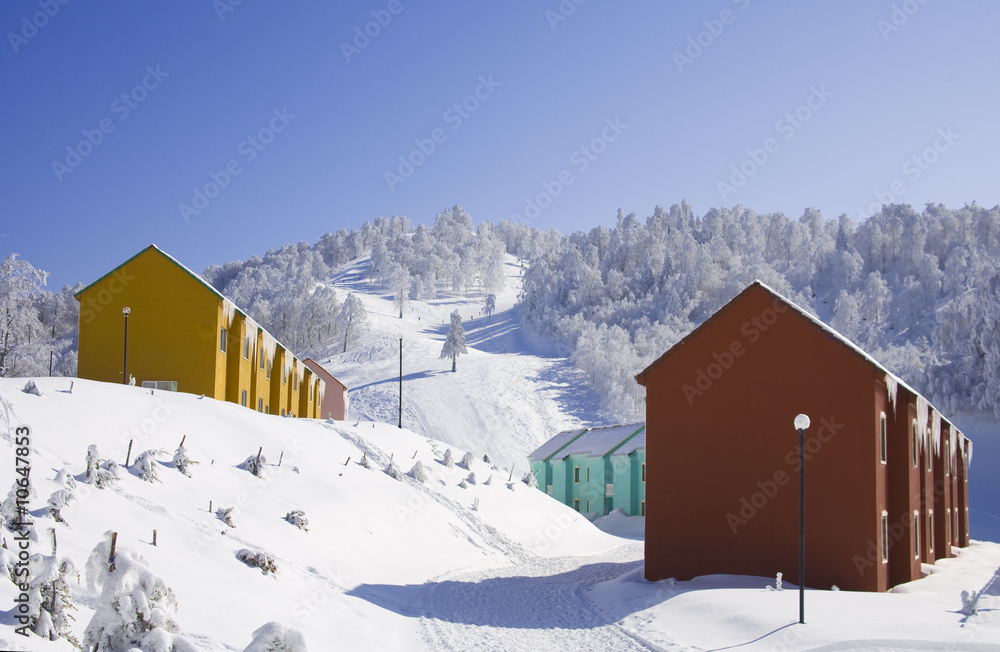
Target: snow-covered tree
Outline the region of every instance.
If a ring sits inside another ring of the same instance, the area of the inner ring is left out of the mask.
[[[427,478],[427,473],[421,461],[419,459],[411,469],[409,473],[410,476],[419,482],[422,483],[426,482]]]
[[[155,458],[157,451],[147,450],[136,457],[132,465],[141,479],[148,482],[161,482],[159,478],[157,469],[158,464]]]
[[[471,452],[466,452],[463,456],[459,464],[463,468],[468,470],[472,470],[472,466],[475,458]]]
[[[285,624],[277,622],[270,622],[253,632],[253,640],[242,652],[308,652],[306,641],[302,633]]]
[[[496,309],[496,298],[494,294],[487,294],[484,303],[484,312],[489,318],[495,313]]]
[[[292,510],[286,514],[285,519],[288,522],[302,530],[308,532],[308,528],[309,522],[303,510]]]
[[[468,353],[465,340],[465,334],[460,315],[457,309],[451,314],[451,325],[440,354],[439,359],[445,359],[450,357],[452,361],[452,372],[456,372],[456,362],[459,355]]]
[[[181,444],[175,452],[173,459],[173,462],[177,470],[186,476],[191,477],[189,466],[199,463],[190,459],[186,447]]]
[[[9,254],[0,264],[0,377],[17,375],[16,355],[19,347],[29,344],[33,338],[42,338],[42,325],[34,302],[42,292],[47,278],[47,273],[36,269],[26,261],[17,259],[17,254]]]
[[[369,322],[367,312],[361,300],[352,293],[347,296],[336,319],[338,330],[343,336],[343,351],[345,352],[351,342],[357,340],[369,327]]]
[[[136,648],[150,652],[197,652],[197,648],[180,633],[180,628],[174,616],[179,606],[175,593],[163,580],[151,571],[140,553],[123,546],[117,548],[114,560],[114,570],[110,569],[109,561],[111,546],[110,536],[95,547],[86,564],[87,584],[92,592],[99,591],[95,606],[95,612],[85,631],[82,643],[85,649],[100,652],[129,652]]]
[[[450,448],[445,450],[442,461],[445,466],[449,468],[453,468],[454,466],[453,454]]]

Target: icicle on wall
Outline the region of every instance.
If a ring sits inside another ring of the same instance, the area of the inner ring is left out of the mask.
[[[227,329],[231,328],[234,317],[237,310],[235,304],[228,299],[223,299],[223,318]]]
[[[927,444],[927,439],[928,433],[927,429],[929,405],[926,399],[918,393],[917,398],[917,415],[916,415],[918,426],[919,443],[922,451],[924,450]]]
[[[958,448],[958,443],[959,439],[964,437],[955,427],[953,424],[949,424],[949,449],[947,453],[950,459],[951,468],[957,468],[958,458],[957,454]]]
[[[266,357],[266,361],[273,361],[277,344],[277,342],[273,336],[267,331],[263,329],[262,334],[262,341],[263,353]]]
[[[888,372],[885,375],[885,379],[887,390],[889,400],[893,408],[893,414],[896,416],[897,406],[898,380],[892,373]]]
[[[935,452],[940,458],[941,454],[941,419],[935,408],[931,407],[930,410],[931,423],[932,439],[932,444]]]
[[[248,316],[246,319],[246,333],[250,338],[250,355],[251,359],[255,359],[257,352],[257,338],[259,326],[253,319]]]

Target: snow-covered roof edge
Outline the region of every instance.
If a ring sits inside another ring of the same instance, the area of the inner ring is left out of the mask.
[[[229,322],[227,326],[231,326],[233,316],[237,313],[244,317],[249,323],[251,322],[265,334],[265,339],[270,337],[274,344],[291,353],[295,359],[300,359],[290,349],[275,338],[265,329],[250,318],[248,314],[209,283],[200,275],[196,273],[178,260],[158,247],[154,243],[146,247],[74,294],[76,297],[113,274],[126,265],[145,253],[151,250],[156,252],[178,267],[207,289],[223,303],[224,318]],[[273,359],[273,348],[271,348],[269,358]]]
[[[873,357],[855,343],[797,304],[758,279],[749,285],[694,329],[686,336],[677,342],[636,376],[636,380],[642,384],[641,379],[675,350],[706,325],[718,314],[727,309],[754,287],[759,287],[784,303],[832,337],[839,341],[886,375],[887,386],[892,382],[894,391],[902,387],[916,397],[926,400],[923,396],[898,376],[886,368]],[[945,420],[950,425],[954,425],[928,402],[926,404]],[[923,424],[921,428],[927,427]]]

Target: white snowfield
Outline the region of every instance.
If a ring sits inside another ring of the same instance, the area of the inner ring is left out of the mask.
[[[0,379],[0,499],[14,483],[17,456],[28,460],[35,495],[28,503],[38,537],[29,544],[33,567],[50,566],[54,531],[59,562],[68,558],[81,573],[67,577],[72,603],[70,633],[82,642],[85,630],[116,618],[104,599],[128,579],[102,570],[103,587],[88,583],[87,560],[101,547],[90,568],[101,570],[110,532],[117,532],[117,569],[136,577],[156,578],[173,593],[147,608],[150,622],[164,623],[142,638],[145,651],[505,650],[1000,650],[1000,544],[978,543],[926,570],[929,576],[884,595],[813,589],[806,592],[806,626],[798,625],[797,590],[786,582],[783,591],[769,590],[776,578],[710,576],[684,582],[642,580],[642,519],[613,514],[593,523],[520,481],[527,468],[526,454],[559,430],[606,423],[591,392],[557,347],[522,330],[515,304],[520,268],[510,260],[507,290],[499,295],[493,319],[479,316],[482,296],[409,303],[401,321],[390,297],[364,282],[366,260],[347,266],[336,277],[338,291],[353,290],[366,305],[373,327],[364,345],[344,353],[332,343],[327,367],[351,386],[351,419],[335,422],[269,416],[209,398],[66,378],[36,378],[37,394],[22,391],[29,379]],[[18,587],[0,577],[0,650],[73,651],[70,642],[16,634]],[[978,431],[974,487],[992,487],[998,456],[991,422]],[[439,356],[451,311],[462,313],[470,352],[458,358],[456,374]],[[88,448],[94,445],[100,460],[116,460],[120,478],[102,490],[86,482]],[[974,505],[973,534],[997,532],[995,490]],[[399,337],[404,337],[404,429],[397,428]],[[17,562],[17,542],[6,528],[0,562]],[[13,443],[18,427],[31,432],[28,456]],[[979,593],[976,612],[963,608],[962,591]],[[250,474],[259,452],[263,478]],[[49,500],[60,507],[61,523],[51,516]],[[131,439],[130,469],[123,468]]]
[[[29,427],[31,476],[37,496],[29,503],[39,537],[31,543],[31,554],[51,555],[51,530],[56,531],[59,558],[70,558],[80,571],[107,531],[117,531],[118,555],[139,552],[149,570],[176,593],[178,635],[200,650],[244,650],[255,631],[272,622],[301,633],[310,650],[720,649],[932,649],[985,650],[1000,647],[1000,545],[975,544],[955,559],[940,561],[925,579],[884,595],[812,590],[807,593],[807,626],[797,626],[797,593],[786,583],[784,592],[766,590],[774,578],[708,577],[682,583],[642,581],[642,543],[608,534],[504,470],[482,462],[477,450],[469,470],[458,465],[466,451],[452,448],[454,467],[443,464],[447,445],[388,424],[328,422],[269,416],[211,399],[80,380],[36,378],[42,396],[22,392],[24,379],[0,381],[0,398],[9,409],[0,410],[0,479],[13,484],[16,452],[6,428]],[[87,446],[96,445],[101,458],[124,462],[129,439],[134,440],[132,455],[152,449],[159,482],[142,481],[135,463],[105,490],[84,483]],[[15,584],[0,580],[0,649],[71,650],[68,642],[16,635]],[[78,639],[97,610],[100,592],[89,588],[85,577],[71,583]],[[75,499],[61,510],[65,525],[48,516],[47,499],[65,487],[59,472],[76,477]],[[272,556],[278,572],[266,575],[236,558],[244,548]],[[962,590],[983,591],[976,616],[960,613]],[[186,434],[190,478],[175,469],[173,453]],[[263,448],[263,480],[237,466]],[[397,480],[385,471],[392,465],[405,474],[419,461],[428,475],[424,484],[407,475]],[[306,532],[284,518],[300,509],[309,523]],[[227,526],[216,512],[229,506],[234,527]],[[620,516],[606,519],[612,528],[628,528]]]

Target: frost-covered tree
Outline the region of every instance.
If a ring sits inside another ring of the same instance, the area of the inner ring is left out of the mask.
[[[341,308],[336,320],[338,331],[343,336],[343,350],[345,353],[350,343],[357,340],[369,327],[369,322],[367,312],[361,300],[352,293],[348,295]]]
[[[39,636],[53,640],[64,638],[77,648],[82,646],[71,631],[76,618],[70,613],[77,609],[72,600],[72,582],[79,584],[80,579],[79,574],[72,560],[68,558],[57,560],[55,556],[47,556],[36,554],[31,557],[29,566],[31,578],[28,584],[28,607],[32,631]]]
[[[452,362],[452,372],[456,372],[456,366],[457,356],[468,353],[466,345],[464,329],[462,325],[462,321],[458,310],[456,309],[451,315],[451,325],[440,354],[439,359],[451,358]]]
[[[472,470],[472,466],[475,458],[471,452],[466,452],[463,456],[459,464],[463,468],[468,470]]]
[[[449,468],[453,468],[454,466],[453,454],[450,448],[445,450],[442,462],[445,466]]]
[[[136,457],[132,465],[141,479],[150,483],[161,482],[159,478],[157,469],[158,464],[155,458],[157,451],[147,450]]]
[[[140,553],[120,545],[116,551],[113,571],[109,564],[111,545],[110,536],[95,547],[86,564],[87,583],[91,592],[99,592],[95,604],[95,612],[85,631],[82,643],[85,649],[100,652],[128,652],[136,648],[150,652],[197,652],[197,648],[183,636],[174,615],[179,607],[173,590],[159,577],[151,571]]]
[[[409,473],[410,476],[419,482],[422,483],[426,482],[427,478],[427,473],[421,461],[419,459],[411,469]]]
[[[306,641],[302,633],[285,624],[277,622],[270,622],[253,632],[253,640],[242,652],[308,652]]]
[[[19,347],[30,344],[33,338],[37,339],[42,337],[42,324],[34,302],[40,296],[47,279],[47,273],[36,269],[25,260],[18,260],[17,254],[9,254],[0,264],[0,377],[17,375],[16,357]]]
[[[496,309],[496,298],[494,294],[487,294],[484,303],[484,312],[489,318],[495,313]]]
[[[284,518],[288,522],[302,530],[308,532],[309,522],[304,511],[299,509],[288,512]]]
[[[173,459],[174,464],[176,469],[187,477],[191,477],[189,466],[199,463],[190,459],[186,447],[181,444],[175,452]]]

